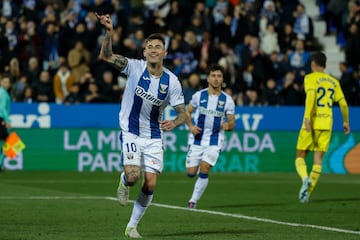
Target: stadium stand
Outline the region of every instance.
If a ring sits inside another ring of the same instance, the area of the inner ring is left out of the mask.
[[[314,51],[323,50],[329,58],[328,71],[336,77],[342,79],[341,63],[345,63],[354,83],[350,92],[356,94],[350,105],[360,105],[359,87],[360,77],[358,54],[360,42],[358,17],[360,13],[360,1],[306,0],[301,1],[271,0],[199,0],[194,1],[176,0],[131,1],[123,0],[54,0],[5,0],[0,3],[0,74],[10,76],[12,83],[12,102],[55,102],[59,104],[77,102],[117,103],[121,102],[125,76],[98,59],[99,47],[102,40],[103,30],[100,26],[93,12],[110,14],[115,25],[115,34],[113,40],[113,51],[132,58],[142,58],[142,42],[152,32],[164,33],[168,48],[168,56],[165,62],[166,66],[175,72],[185,86],[190,76],[195,73],[200,77],[200,86],[204,86],[207,66],[214,63],[220,64],[226,68],[224,89],[231,94],[238,105],[302,105],[304,100],[302,77],[310,71],[308,57]],[[70,69],[63,74],[59,73],[60,67],[65,65]],[[74,78],[72,85],[67,82],[68,73]],[[44,84],[43,76],[49,73],[50,79]],[[71,90],[73,84],[76,91],[76,101]],[[45,91],[49,98],[37,97]],[[333,10],[342,7],[343,13]],[[89,97],[90,92],[97,93],[94,97]],[[103,97],[104,93],[113,97]],[[335,4],[342,1],[341,7]]]

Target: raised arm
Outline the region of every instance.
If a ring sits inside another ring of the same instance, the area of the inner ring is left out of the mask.
[[[109,14],[104,15],[100,15],[96,13],[95,14],[97,18],[100,22],[107,30],[101,46],[100,55],[99,53],[99,58],[109,63],[116,68],[121,71],[124,69],[128,62],[127,58],[123,56],[118,54],[114,54],[112,48],[112,36],[114,31],[113,30],[113,26],[111,18]]]

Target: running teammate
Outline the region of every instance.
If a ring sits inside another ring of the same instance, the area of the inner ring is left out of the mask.
[[[235,105],[233,99],[222,90],[224,69],[218,65],[212,65],[209,70],[207,79],[208,83],[208,88],[199,91],[194,94],[186,110],[186,122],[191,133],[188,140],[189,148],[186,160],[186,170],[189,177],[194,178],[198,172],[198,177],[196,181],[192,195],[188,203],[188,208],[195,208],[198,200],[200,199],[208,185],[208,177],[210,170],[216,163],[224,142],[224,130],[227,131],[233,130],[235,126],[235,119],[234,115],[235,109]],[[193,123],[191,115],[194,111],[194,121]]]

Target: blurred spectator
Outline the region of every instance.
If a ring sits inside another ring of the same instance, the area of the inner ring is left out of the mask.
[[[176,33],[182,35],[184,32],[186,28],[188,19],[187,20],[184,16],[183,11],[181,11],[180,6],[178,1],[172,1],[170,10],[166,17],[163,19],[165,20],[168,31],[172,33],[171,34],[173,37]]]
[[[326,6],[325,18],[326,24],[326,35],[328,35],[332,34],[332,31],[334,27],[336,32],[341,32],[343,31],[342,22],[342,13],[346,11],[348,2],[350,2],[346,0],[342,1],[336,0],[329,0]]]
[[[225,16],[227,16],[229,12],[229,2],[225,0],[217,0],[215,5],[212,9],[212,16],[214,20],[214,24],[217,25],[223,22],[225,18]]]
[[[45,26],[50,23],[57,23],[59,19],[55,9],[53,3],[44,3],[46,4],[44,9],[43,11],[39,11],[38,19],[41,25]]]
[[[311,17],[309,16],[305,10],[305,5],[301,3],[299,3],[294,14],[295,22],[294,20],[293,30],[296,35],[298,39],[300,39],[304,40],[304,45],[307,50],[317,51],[321,51],[322,47],[318,40],[314,37],[314,30],[313,21]]]
[[[37,9],[37,1],[35,0],[23,0],[24,7],[23,12],[24,10],[23,14],[26,20],[28,20],[37,21],[38,12],[36,11]]]
[[[292,1],[284,0],[278,0],[276,1],[277,11],[278,12],[280,17],[279,28],[283,28],[284,24],[291,23],[289,24],[293,23],[294,19],[294,15],[293,15],[296,10],[297,7],[300,2],[299,0],[290,0]],[[315,0],[317,1],[319,0]]]
[[[83,44],[84,48],[88,50],[95,46],[96,42],[96,38],[90,38],[90,35],[88,31],[84,22],[81,22],[77,23],[74,30],[76,31],[73,33],[72,42],[70,42],[70,45],[73,46],[77,43],[75,42],[81,41]]]
[[[293,31],[293,26],[289,23],[285,23],[281,30],[279,31],[278,40],[280,48],[280,51],[283,53],[287,53],[285,52],[292,51],[295,47],[296,42],[297,38],[296,35]]]
[[[254,67],[253,75],[257,80],[259,84],[258,86],[259,88],[263,82],[264,85],[266,78],[266,66],[265,55],[264,55],[262,50],[261,50],[258,37],[252,36],[250,39],[249,44],[243,49],[242,53],[242,57],[243,65],[247,66],[250,62]]]
[[[25,74],[27,77],[28,84],[31,85],[37,80],[40,74],[41,70],[40,65],[39,67],[39,62],[38,58],[34,57],[31,57],[28,61],[27,67],[25,71]]]
[[[236,45],[234,43],[234,41],[232,35],[231,28],[232,20],[232,16],[230,15],[225,15],[223,21],[220,22],[213,27],[212,35],[216,42],[221,43],[225,43],[230,46]]]
[[[281,101],[281,105],[290,106],[300,105],[302,104],[301,97],[299,90],[299,86],[296,84],[295,79],[295,73],[292,71],[288,71],[285,75],[283,81],[283,85],[281,90],[280,91]]]
[[[232,48],[229,47],[228,44],[224,43],[219,43],[219,45],[221,56],[219,60],[218,59],[218,64],[222,66],[224,69],[223,77],[224,77],[223,87],[228,87],[237,89],[236,84],[237,86],[237,81],[238,71],[237,73],[238,60]]]
[[[201,19],[197,20],[200,26],[206,31],[211,31],[211,27],[212,27],[210,12],[208,8],[206,8],[205,3],[201,1],[197,1],[195,4],[193,11],[192,18],[199,18]],[[193,22],[192,24],[194,24]]]
[[[161,18],[165,18],[168,14],[170,10],[170,0],[143,0],[143,2],[145,9],[145,16],[147,16],[151,15],[152,12],[157,11],[159,15]]]
[[[80,78],[79,83],[80,89],[79,93],[84,99],[84,97],[88,90],[88,86],[90,82],[96,82],[96,80],[90,71],[88,72],[87,72],[83,75]]]
[[[142,50],[143,42],[145,39],[144,31],[142,29],[138,29],[136,30],[128,36],[130,37],[125,38],[123,42],[124,47],[126,47],[126,49],[125,56],[132,58],[142,58],[143,51]]]
[[[301,3],[300,2],[297,6],[296,11],[292,14],[294,14],[294,21],[293,30],[297,37],[298,38],[306,40],[311,40],[313,37],[313,25],[312,20],[307,14],[305,10],[305,5]]]
[[[92,12],[88,12],[85,18],[84,22],[85,24],[84,25],[86,33],[90,41],[88,41],[87,46],[86,44],[88,50],[92,51],[95,47],[96,48],[97,43],[97,39],[101,34],[101,30],[102,30],[101,26],[94,13]],[[120,22],[124,25],[128,25],[123,23],[126,21],[128,20],[126,19],[121,19],[121,21]],[[119,0],[115,1],[111,1],[114,2],[119,2]],[[120,16],[115,15],[118,17]],[[113,34],[116,35],[118,34]]]
[[[201,47],[200,42],[197,37],[195,32],[193,30],[189,29],[187,29],[184,34],[183,40],[185,45],[185,47],[184,45],[185,51],[189,51],[193,54],[194,58],[193,60],[196,61],[199,59],[201,51]]]
[[[13,19],[17,18],[20,14],[20,6],[19,6],[17,1],[5,0],[4,0],[0,2],[0,7],[1,11],[0,15],[1,15],[9,19]]]
[[[288,69],[295,72],[296,76],[296,83],[298,84],[302,84],[305,74],[310,72],[310,66],[311,54],[307,51],[304,48],[304,40],[298,39],[297,39],[296,43],[295,50],[290,53],[288,59]]]
[[[96,12],[100,14],[104,14],[111,13],[114,11],[114,5],[111,3],[116,1],[100,0],[94,0],[92,1],[87,1],[90,2],[88,5],[82,3],[85,1],[81,1],[81,5],[82,8],[84,13],[81,15],[85,17],[86,13],[89,12]]]
[[[263,34],[260,35],[260,45],[265,54],[269,55],[273,52],[275,51],[279,53],[280,49],[278,41],[278,36],[275,30],[275,29],[274,25],[270,24],[268,24],[266,30]]]
[[[103,97],[103,96],[100,95],[99,88],[95,81],[91,81],[88,83],[88,87],[86,92],[84,96],[84,102],[87,103],[104,103],[105,101]]]
[[[35,101],[40,102],[47,102],[54,103],[55,101],[55,95],[53,89],[53,82],[49,71],[43,70],[40,74],[39,79],[35,82],[33,86],[34,92],[34,97]]]
[[[187,79],[183,81],[183,91],[185,103],[186,106],[190,101],[191,99],[193,94],[197,91],[201,89],[200,84],[200,77],[198,74],[194,73],[192,73]]]
[[[260,82],[260,80],[256,78],[256,77],[254,74],[254,66],[252,63],[248,63],[248,64],[244,66],[244,69],[240,77],[240,84],[235,88],[239,91],[242,91],[244,94],[247,90],[252,89],[258,89]]]
[[[77,41],[74,46],[69,52],[67,56],[67,61],[69,66],[71,70],[72,75],[74,76],[74,80],[75,82],[79,81],[80,77],[84,75],[85,73],[90,71],[89,65],[90,61],[90,51],[85,48],[82,42],[83,41]]]
[[[251,106],[249,107],[257,106],[261,106],[261,102],[259,98],[258,93],[257,91],[253,89],[250,89],[246,91],[244,95],[244,101],[243,99],[244,106]]]
[[[123,28],[123,32],[127,32],[127,30],[129,23],[129,19],[133,12],[131,7],[135,7],[135,1],[114,0],[112,0],[111,3],[113,9],[111,17],[115,26]],[[101,27],[98,23],[97,19],[94,19],[97,26],[95,27],[98,28],[101,32]],[[87,15],[89,15],[90,14],[92,18],[96,16],[92,13]],[[88,26],[88,30],[89,29],[91,33],[92,28]],[[97,36],[99,36],[98,33]]]
[[[271,24],[276,28],[278,27],[280,19],[278,14],[276,10],[276,7],[274,1],[270,0],[265,0],[262,7],[260,11],[260,17],[259,22],[260,34],[262,34],[265,32],[268,25]]]
[[[11,82],[12,83],[16,82],[20,77],[21,75],[20,63],[18,59],[18,58],[15,57],[11,59],[9,63],[8,72]]]
[[[28,85],[27,79],[26,75],[22,75],[12,84],[11,91],[10,95],[13,102],[18,102],[22,101],[22,99],[24,92],[25,87]]]
[[[8,20],[5,25],[4,34],[4,35],[7,39],[8,45],[8,49],[11,51],[15,51],[18,44],[18,42],[17,38],[18,32],[16,27],[16,23],[14,21],[10,20]]]
[[[263,107],[264,106],[279,106],[280,102],[280,96],[278,91],[276,87],[276,81],[273,79],[271,78],[266,81],[266,85],[262,92],[261,99]]]
[[[356,70],[354,74],[355,78],[356,86],[356,103],[355,101],[356,106],[359,106],[360,104],[360,65]]]
[[[54,91],[55,97],[55,102],[59,104],[63,103],[65,96],[67,96],[74,81],[74,77],[71,72],[66,63],[62,63],[59,68],[54,77],[53,84]]]
[[[112,103],[119,103],[120,101],[120,97],[121,91],[117,83],[114,79],[114,76],[112,71],[106,70],[108,71],[103,72],[102,77],[102,78],[99,83],[99,93],[103,98],[105,102]]]
[[[30,86],[25,86],[22,96],[20,100],[22,102],[32,104],[30,103],[36,102],[36,98],[35,100],[34,95],[33,88]]]
[[[340,80],[340,84],[346,100],[348,104],[352,106],[355,105],[356,101],[356,93],[358,89],[355,77],[354,70],[354,69],[345,62],[339,62],[339,67],[341,74]]]
[[[19,55],[21,62],[21,67],[26,67],[28,60],[32,57],[39,59],[41,59],[41,51],[42,41],[43,41],[41,37],[37,31],[37,27],[35,22],[33,21],[27,21],[23,20],[20,24],[20,31],[18,36],[19,44],[19,49],[20,53]]]
[[[65,97],[63,102],[66,104],[78,104],[84,101],[83,97],[80,94],[80,83],[77,83],[73,82],[70,88],[69,92]]]
[[[69,1],[66,8],[60,13],[60,40],[62,44],[61,43],[60,55],[64,56],[65,55],[67,54],[70,49],[74,46],[74,43],[73,38],[69,38],[69,36],[71,36],[75,33],[75,29],[79,21],[79,12],[73,10],[73,8],[72,1]]]
[[[59,66],[59,37],[58,32],[59,30],[57,25],[53,22],[50,22],[43,26],[42,33],[43,44],[42,45],[42,68],[51,72],[52,74],[55,73]]]
[[[360,24],[359,24],[354,23],[349,26],[349,31],[346,38],[345,55],[345,59],[346,61],[351,67],[356,68],[359,66],[360,62],[360,57],[359,59],[360,53],[360,32],[359,30]]]
[[[273,78],[277,84],[280,82],[285,73],[286,69],[286,65],[284,61],[284,56],[278,52],[274,51],[269,55],[268,60],[269,63],[267,64],[266,77],[269,78]]]

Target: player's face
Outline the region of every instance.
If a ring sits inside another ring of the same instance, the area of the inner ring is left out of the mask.
[[[221,89],[221,86],[223,82],[223,75],[221,71],[220,70],[216,70],[209,73],[207,80],[209,85],[209,87],[216,89]]]
[[[166,52],[167,53],[163,44],[162,41],[155,39],[153,40],[151,40],[146,43],[143,53],[147,61],[151,63],[155,63],[162,62],[163,58],[166,56]]]

